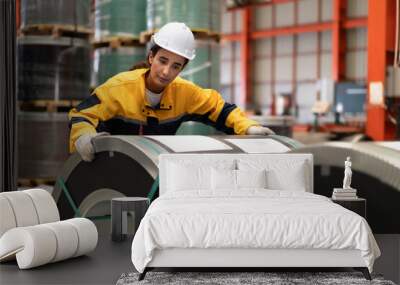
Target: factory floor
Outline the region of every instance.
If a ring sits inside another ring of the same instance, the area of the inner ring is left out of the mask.
[[[16,261],[4,263],[0,264],[0,285],[15,285],[30,284],[34,285],[45,284],[115,284],[122,273],[134,271],[130,256],[132,238],[122,242],[112,242],[109,234],[100,236],[96,250],[85,256],[83,256],[26,270],[19,270]]]

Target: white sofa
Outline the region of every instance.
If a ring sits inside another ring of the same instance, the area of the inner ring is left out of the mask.
[[[239,268],[254,267],[352,267],[361,269],[366,277],[370,278],[373,262],[380,254],[379,250],[367,223],[362,217],[332,202],[328,198],[313,194],[313,159],[311,154],[162,154],[159,161],[160,189],[160,197],[153,202],[142,221],[134,238],[132,246],[132,263],[141,274],[139,280],[143,279],[147,271],[157,267],[235,267]],[[323,231],[313,232],[314,227]],[[230,232],[230,226],[238,231]],[[331,240],[331,244],[326,243],[325,239]],[[360,230],[353,229],[360,226]]]
[[[20,269],[27,269],[77,256],[83,255],[95,249],[97,244],[98,236],[97,230],[93,222],[85,218],[75,218],[63,221],[60,221],[59,213],[55,202],[53,198],[47,191],[40,189],[30,189],[30,190],[7,192],[0,193],[0,262],[16,259]]]

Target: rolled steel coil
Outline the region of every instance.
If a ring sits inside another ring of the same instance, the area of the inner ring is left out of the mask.
[[[21,26],[23,27],[33,25],[49,24],[54,25],[71,25],[90,28],[90,10],[91,0],[34,0],[36,1],[28,0],[21,0]]]
[[[50,179],[54,180],[62,169],[64,162],[69,157],[68,148],[69,130],[67,113],[28,112],[18,112],[18,176],[21,178],[27,178],[31,179],[36,178]]]
[[[147,0],[147,30],[156,30],[160,28],[165,24],[169,22],[183,22],[192,29],[197,30],[205,30],[217,32],[220,31],[220,20],[221,2],[213,0],[204,0],[200,1],[196,0]]]
[[[59,175],[53,192],[53,196],[57,202],[62,218],[73,217],[79,208],[79,213],[88,213],[93,205],[104,203],[114,197],[129,196],[147,197],[158,175],[158,158],[160,154],[169,153],[282,153],[301,146],[301,144],[289,138],[278,136],[261,137],[257,136],[196,136],[188,135],[186,136],[111,136],[99,137],[94,140],[96,155],[95,159],[89,163],[82,161],[78,154],[73,154],[65,163]],[[74,206],[70,203],[73,201]]]
[[[144,60],[146,56],[146,51],[144,47],[126,47],[112,48],[107,47],[103,48],[95,49],[94,58],[94,66],[93,70],[96,76],[96,80],[95,85],[99,85],[103,83],[111,77],[115,75],[120,72],[127,71],[136,63]]]
[[[139,37],[142,31],[146,30],[146,0],[112,0],[114,1],[106,0],[97,0],[95,8],[95,39],[99,39],[105,37],[119,36],[122,37]]]
[[[83,99],[90,95],[90,76],[91,66],[90,47],[89,42],[81,39],[60,37],[56,38],[44,36],[26,36],[18,39],[18,100],[62,100]]]

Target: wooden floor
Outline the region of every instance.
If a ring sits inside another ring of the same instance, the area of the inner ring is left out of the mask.
[[[130,258],[132,238],[120,243],[112,242],[111,237],[107,236],[100,236],[96,250],[86,256],[79,257],[26,270],[19,270],[16,261],[0,264],[0,285],[31,284],[115,284],[122,273],[135,271]]]

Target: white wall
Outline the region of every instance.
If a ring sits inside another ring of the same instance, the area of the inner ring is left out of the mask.
[[[359,28],[357,29],[352,29],[347,31],[346,35],[347,47],[348,51],[346,54],[346,77],[351,79],[356,80],[362,79],[367,77],[367,28]]]
[[[347,3],[347,17],[352,18],[364,17],[368,15],[368,0],[348,0]]]

